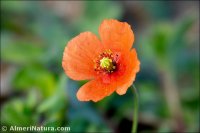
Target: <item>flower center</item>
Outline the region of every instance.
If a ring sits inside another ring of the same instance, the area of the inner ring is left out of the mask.
[[[107,57],[103,57],[100,61],[100,67],[107,70],[108,71],[113,71],[115,69],[115,65],[114,67],[113,63],[112,59],[111,59]]]
[[[114,57],[115,57],[112,52],[111,50],[106,50],[100,54],[94,61],[95,65],[94,66],[94,70],[98,73],[105,73],[109,74],[115,71],[117,66],[116,61]]]

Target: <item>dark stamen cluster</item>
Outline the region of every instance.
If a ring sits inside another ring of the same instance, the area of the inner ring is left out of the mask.
[[[117,65],[113,54],[111,50],[106,50],[100,54],[94,61],[95,65],[94,66],[94,70],[98,73],[103,73],[108,74],[113,73],[116,69],[117,66],[115,65]],[[111,64],[109,68],[102,67],[101,64],[101,60],[105,58],[109,58],[108,59],[112,60]]]

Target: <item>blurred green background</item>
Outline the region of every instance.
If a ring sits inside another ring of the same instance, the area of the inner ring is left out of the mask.
[[[103,19],[112,18],[127,22],[131,25],[135,35],[135,41],[133,46],[137,49],[139,58],[141,62],[141,68],[134,83],[139,90],[140,100],[139,123],[138,131],[142,133],[148,132],[197,132],[200,130],[199,125],[199,62],[199,1],[177,1],[173,2],[155,1],[48,1],[1,1],[1,95],[0,99],[1,113],[1,126],[9,126],[13,125],[20,126],[28,126],[32,125],[41,126],[70,126],[71,132],[81,132],[131,132],[133,108],[133,95],[130,89],[125,95],[120,96],[115,93],[99,102],[95,103],[91,102],[79,102],[76,97],[76,93],[79,87],[85,83],[85,81],[78,82],[70,80],[64,73],[61,65],[64,48],[67,42],[81,32],[87,31],[91,31],[98,34],[98,28]]]

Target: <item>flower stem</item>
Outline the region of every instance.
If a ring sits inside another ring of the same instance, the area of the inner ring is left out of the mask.
[[[138,120],[138,116],[139,102],[139,96],[136,88],[133,84],[131,87],[131,88],[133,92],[134,98],[134,105],[133,120],[132,129],[132,133],[136,133],[137,132]]]

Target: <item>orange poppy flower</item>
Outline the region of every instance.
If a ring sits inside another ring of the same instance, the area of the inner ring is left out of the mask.
[[[96,102],[111,94],[115,91],[120,95],[125,94],[127,90],[131,85],[135,79],[136,75],[140,68],[140,63],[137,57],[136,50],[132,46],[134,39],[134,35],[129,24],[112,19],[102,21],[99,28],[99,32],[101,41],[97,38],[97,36],[90,32],[84,32],[80,34],[68,42],[67,46],[65,48],[63,56],[62,65],[65,72],[71,79],[76,80],[90,80],[78,90],[77,94],[77,98],[81,101],[87,101],[91,100]]]

